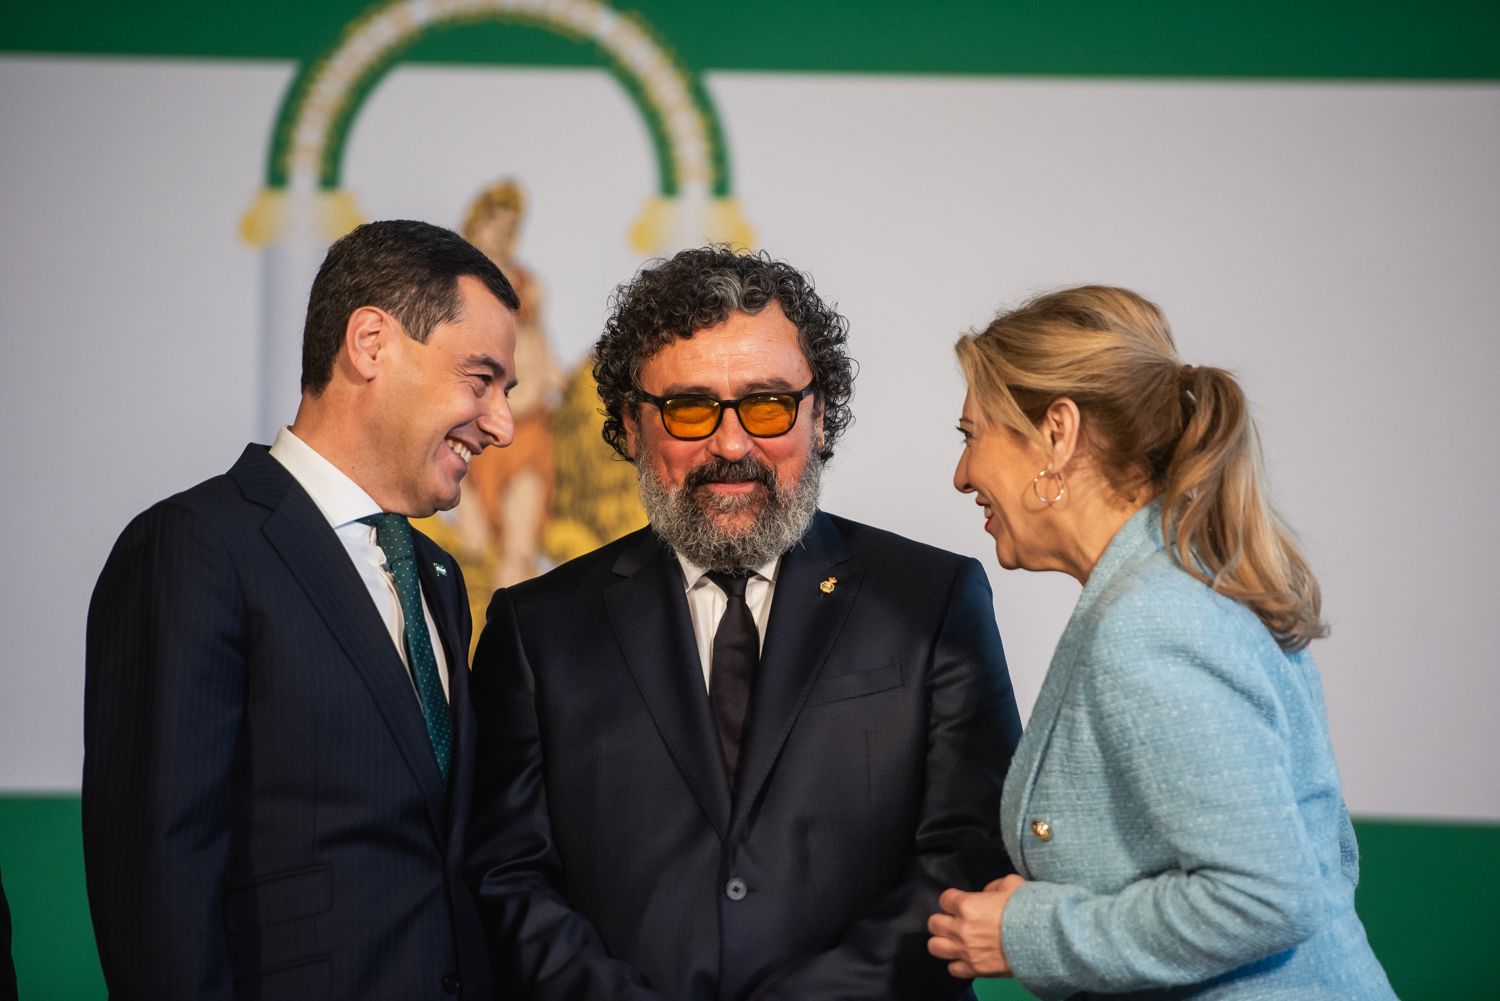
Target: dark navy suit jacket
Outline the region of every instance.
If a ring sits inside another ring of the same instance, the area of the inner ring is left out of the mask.
[[[12,955],[12,935],[10,914],[2,883],[0,883],[0,1001],[13,1001],[17,996],[17,980]]]
[[[926,920],[948,885],[975,889],[1011,870],[998,833],[998,794],[1020,727],[984,573],[976,562],[822,513],[780,565],[742,746],[737,792],[732,795],[705,689],[678,563],[648,528],[494,597],[477,653],[473,689],[480,734],[471,862],[501,987],[529,999],[673,999],[677,1001],[941,999],[968,993],[926,950]]]
[[[228,473],[159,503],[135,519],[119,539],[96,586],[88,617],[83,820],[89,898],[102,966],[112,997],[134,999],[412,999],[490,996],[490,977],[477,912],[460,878],[474,754],[474,729],[465,668],[471,625],[459,566],[422,535],[415,535],[422,587],[447,651],[456,734],[451,783],[444,789],[410,677],[343,545],[308,495],[263,446],[251,445]]]

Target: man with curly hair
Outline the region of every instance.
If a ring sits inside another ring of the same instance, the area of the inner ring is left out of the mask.
[[[846,352],[847,321],[818,296],[806,275],[766,256],[709,246],[654,263],[618,290],[595,359],[607,441],[636,467],[650,526],[494,597],[473,670],[480,747],[470,861],[502,996],[533,999],[670,999],[677,1000],[958,998],[970,990],[925,952],[925,919],[948,884],[976,888],[1009,869],[996,827],[1000,782],[1020,728],[983,570],[971,561],[817,510],[820,476],[849,420],[854,367]]]

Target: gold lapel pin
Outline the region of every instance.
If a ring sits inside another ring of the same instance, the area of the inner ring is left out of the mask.
[[[820,583],[819,588],[824,594],[830,594],[834,591],[837,584],[837,577],[830,576]]]

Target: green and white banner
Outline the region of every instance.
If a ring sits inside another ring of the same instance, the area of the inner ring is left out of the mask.
[[[619,470],[598,458],[583,362],[614,288],[647,258],[710,239],[752,244],[809,271],[852,321],[857,419],[827,474],[825,508],[980,558],[990,570],[1013,678],[1028,711],[1078,588],[1069,578],[1000,571],[971,500],[951,490],[962,388],[950,348],[957,335],[1035,291],[1082,282],[1122,283],[1164,307],[1187,361],[1233,368],[1255,404],[1277,503],[1304,540],[1320,575],[1333,636],[1315,646],[1346,791],[1365,849],[1360,911],[1402,997],[1480,997],[1492,990],[1482,951],[1500,928],[1500,753],[1495,498],[1500,492],[1491,388],[1500,364],[1500,17],[1495,3],[959,3],[685,3],[584,0],[415,0],[203,6],[85,3],[17,7],[0,20],[0,417],[0,512],[11,529],[0,619],[0,869],[14,912],[23,998],[99,998],[77,847],[84,615],[94,577],[123,524],[152,501],[227,468],[248,439],[265,441],[294,413],[301,308],[326,243],[363,219],[410,217],[460,227],[488,213],[517,228],[505,251],[526,297],[522,440],[432,529],[476,566],[483,587],[533,573],[609,537],[638,516]]]

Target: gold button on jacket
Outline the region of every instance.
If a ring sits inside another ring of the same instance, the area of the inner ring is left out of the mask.
[[[1036,837],[1040,840],[1046,842],[1052,839],[1052,831],[1050,826],[1046,821],[1034,818],[1031,822],[1031,828]]]

